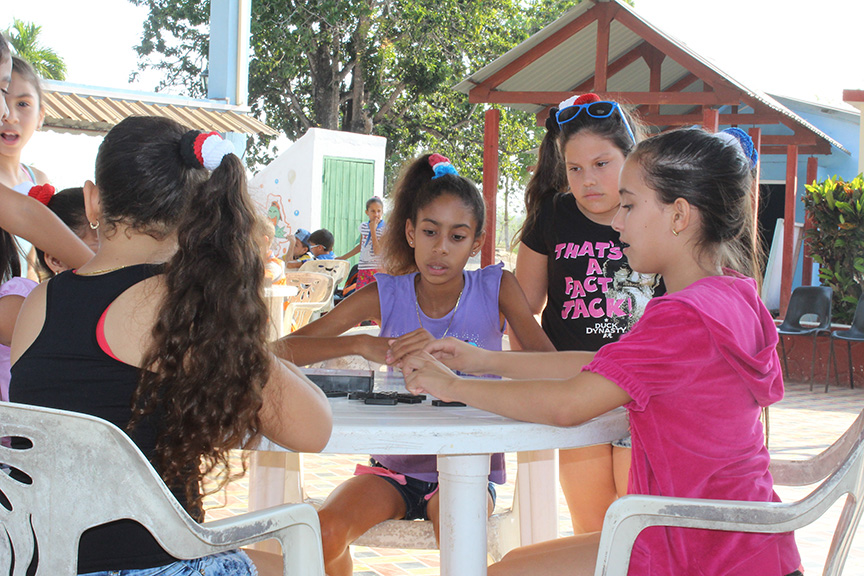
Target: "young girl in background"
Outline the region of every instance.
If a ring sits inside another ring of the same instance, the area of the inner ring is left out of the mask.
[[[658,276],[633,273],[623,254],[618,232],[612,228],[611,222],[619,206],[618,178],[626,157],[635,145],[639,133],[633,120],[618,103],[601,101],[594,93],[571,97],[552,109],[546,122],[547,133],[541,145],[537,166],[526,190],[526,219],[521,233],[515,273],[534,313],[542,313],[542,326],[557,350],[578,350],[595,351],[605,344],[615,341],[639,319],[648,300],[662,289]],[[600,530],[607,507],[626,490],[630,461],[629,437],[616,443],[559,451],[559,476],[576,534]],[[513,347],[518,349],[518,342],[510,341]]]
[[[0,182],[0,240],[0,261],[8,261],[6,256],[8,252],[18,250],[9,234],[19,235],[42,247],[51,250],[66,262],[74,266],[82,265],[94,254],[43,205],[32,199],[15,191],[10,187]],[[0,99],[0,122],[5,123],[10,111],[7,102],[13,75],[13,58],[6,39],[0,33],[0,89],[5,97]],[[20,275],[20,264],[15,269],[14,275]]]
[[[425,154],[407,167],[393,193],[393,210],[383,241],[386,267],[391,274],[377,273],[377,280],[348,297],[326,315],[278,342],[278,354],[300,365],[356,353],[376,362],[398,363],[404,355],[421,349],[435,338],[451,336],[481,347],[500,351],[505,318],[527,350],[554,350],[533,318],[515,278],[500,265],[472,271],[463,270],[469,258],[479,251],[484,239],[485,205],[475,185],[458,175],[445,157]],[[359,468],[356,476],[336,488],[319,510],[324,546],[325,567],[329,576],[350,575],[352,567],[349,545],[371,527],[387,519],[430,519],[438,531],[437,457],[429,456],[373,456],[371,466]],[[339,335],[364,320],[373,320],[381,326],[380,337],[365,335]],[[490,480],[498,484],[504,481],[503,454],[495,454],[492,459]]]
[[[365,212],[369,220],[360,224],[360,241],[356,247],[339,258],[345,260],[359,253],[357,281],[355,290],[368,284],[375,281],[375,275],[381,268],[381,256],[383,249],[381,238],[384,234],[385,226],[383,219],[384,204],[382,200],[376,196],[367,200]]]
[[[471,373],[495,373],[515,378],[496,382],[460,379],[425,352],[402,361],[409,390],[461,402],[518,419],[564,426],[579,424],[623,404],[629,412],[634,454],[628,493],[761,502],[778,501],[768,469],[770,459],[759,418],[762,408],[783,398],[783,382],[776,346],[778,337],[772,318],[761,302],[753,276],[759,269],[753,241],[751,167],[738,142],[693,129],[662,134],[639,144],[626,161],[620,178],[621,206],[612,223],[634,270],[663,275],[668,293],[651,301],[631,332],[596,352],[562,352],[551,354],[496,354],[466,346],[450,338],[426,347],[452,368]],[[776,576],[795,574],[800,561],[793,533],[761,534],[655,527],[642,531],[632,551],[629,575],[710,574],[753,574]],[[599,532],[516,549],[489,570],[490,576],[539,574],[594,574]]]
[[[8,400],[10,352],[11,337],[24,297],[35,287],[35,282],[21,277],[21,260],[18,246],[11,234],[17,234],[41,245],[52,249],[66,261],[76,265],[84,264],[94,254],[79,240],[46,208],[38,202],[0,183],[0,269],[0,357],[0,400]],[[0,33],[0,89],[4,97],[0,98],[0,121],[5,127],[10,111],[6,103],[10,92],[14,92],[13,79],[13,58],[5,38]],[[0,165],[6,155],[0,154]],[[15,98],[8,98],[14,107]],[[0,140],[7,140],[0,135]]]
[[[6,98],[9,111],[9,115],[0,127],[0,183],[26,195],[32,187],[47,184],[49,180],[46,174],[39,170],[21,162],[21,156],[25,146],[29,143],[34,133],[41,128],[45,113],[43,108],[41,82],[33,67],[25,60],[13,55],[12,77]],[[38,279],[35,253],[30,243],[21,239],[17,239],[22,255],[22,274],[34,280]]]
[[[99,240],[97,230],[90,228],[85,210],[83,188],[79,187],[65,189],[55,194],[50,193],[54,189],[49,184],[39,187],[35,187],[27,194],[46,204],[48,208],[94,252],[98,250]],[[71,268],[56,257],[37,248],[36,253],[40,268],[40,274],[46,279]]]
[[[252,232],[255,216],[247,194],[244,165],[219,136],[187,130],[167,118],[130,117],[117,124],[100,144],[95,167],[96,184],[88,181],[83,190],[89,226],[99,231],[100,243],[96,256],[84,265],[62,273],[35,288],[23,306],[14,336],[11,401],[92,414],[127,430],[192,518],[203,520],[202,483],[205,476],[216,479],[218,491],[228,482],[228,452],[263,435],[297,451],[318,451],[328,442],[332,415],[323,393],[295,368],[271,355],[266,343],[267,311],[263,298],[264,269]],[[80,539],[78,573],[154,574],[154,567],[167,574],[255,574],[255,568],[243,551],[235,551],[182,562],[170,556],[143,527],[128,519],[89,529]],[[260,573],[281,573],[281,559],[258,554],[252,556]]]

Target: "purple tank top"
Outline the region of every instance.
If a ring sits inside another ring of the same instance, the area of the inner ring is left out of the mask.
[[[381,273],[375,275],[378,287],[381,316],[380,336],[397,337],[413,331],[421,327],[418,317],[418,311],[424,328],[437,338],[441,338],[445,334],[469,342],[486,349],[501,350],[502,331],[498,302],[503,266],[503,262],[482,269],[463,272],[464,286],[458,306],[440,319],[429,318],[418,307],[414,283],[416,273],[398,276]],[[374,459],[389,469],[426,482],[438,482],[437,461],[436,455],[372,455]],[[506,481],[503,454],[492,454],[489,480],[500,485]]]

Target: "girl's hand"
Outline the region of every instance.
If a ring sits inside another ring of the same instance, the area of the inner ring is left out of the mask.
[[[491,372],[486,365],[488,351],[453,337],[448,337],[443,339],[430,342],[423,350],[451,369],[470,374],[479,375]]]
[[[387,365],[398,365],[406,355],[422,351],[429,344],[434,342],[435,338],[426,329],[419,328],[414,331],[394,339],[389,340],[390,346],[386,358]]]
[[[390,339],[383,337],[379,337],[366,334],[361,334],[356,336],[358,337],[362,356],[367,360],[381,364],[385,363],[389,354],[390,346]]]
[[[402,359],[402,369],[406,384],[406,389],[413,394],[428,393],[444,401],[453,401],[452,391],[454,386],[461,380],[445,366],[429,354],[425,352],[416,352]]]

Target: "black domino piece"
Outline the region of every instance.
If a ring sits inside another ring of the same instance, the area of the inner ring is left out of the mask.
[[[396,395],[392,396],[373,394],[364,399],[364,403],[368,405],[396,405],[398,401]]]
[[[444,401],[436,399],[432,401],[432,405],[439,407],[463,407],[467,405],[459,401],[448,402]]]
[[[325,396],[329,398],[342,397],[346,397],[350,394],[346,391],[332,390],[334,391],[327,391],[325,392]]]
[[[421,394],[417,395],[410,394],[404,393],[399,393],[397,397],[398,402],[411,404],[415,404],[422,403],[426,399],[426,395]]]

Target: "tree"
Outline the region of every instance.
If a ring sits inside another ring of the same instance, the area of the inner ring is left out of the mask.
[[[294,140],[312,126],[388,137],[388,162],[390,178],[401,160],[414,156],[421,148],[449,153],[465,175],[479,180],[482,161],[482,107],[468,103],[465,96],[452,90],[452,86],[528,37],[579,0],[257,0],[252,4],[252,58],[250,64],[249,95],[253,114]],[[200,73],[207,65],[209,3],[192,0],[129,0],[150,10],[138,50],[143,67],[157,68],[166,74],[160,88],[179,86],[192,96],[202,96]],[[501,130],[515,139],[502,147],[517,152],[537,147],[533,137],[534,118],[527,113],[506,113]],[[251,156],[253,162],[266,159],[259,146]],[[501,170],[510,170],[506,160]]]
[[[3,33],[18,56],[28,61],[42,78],[56,80],[65,80],[66,74],[66,65],[62,58],[52,49],[41,45],[39,38],[41,27],[34,24],[22,21],[17,18],[13,20],[13,25]]]

